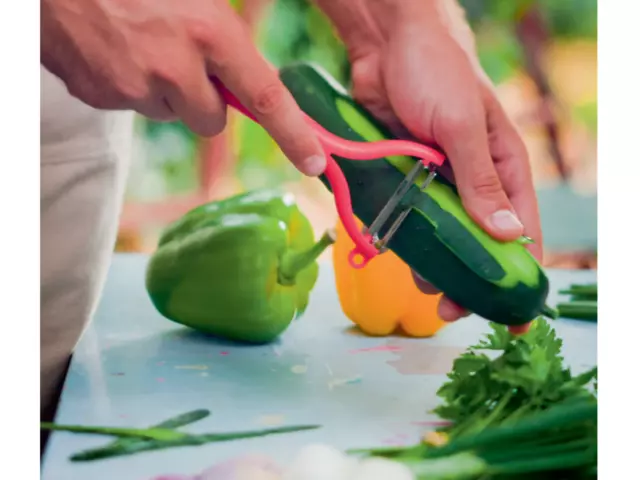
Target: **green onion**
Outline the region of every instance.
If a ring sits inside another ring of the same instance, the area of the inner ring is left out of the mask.
[[[154,429],[174,429],[194,423],[209,416],[211,411],[204,409],[199,409],[189,412],[183,413],[159,423],[149,428]],[[122,448],[137,442],[147,442],[150,440],[144,440],[132,437],[122,437],[101,448],[112,449]]]
[[[153,427],[146,429],[68,425],[61,425],[49,423],[41,423],[41,429],[78,433],[111,435],[121,437],[105,446],[80,452],[71,457],[71,461],[88,461],[118,456],[129,455],[140,452],[187,446],[197,446],[209,443],[220,442],[259,437],[275,434],[289,433],[320,428],[316,425],[291,426],[251,431],[227,433],[213,433],[197,435],[193,435],[176,431],[175,428],[181,427],[207,417],[211,413],[207,410],[195,410],[164,421]]]
[[[598,294],[598,290],[597,283],[590,284],[574,284],[569,287],[570,289],[562,290],[558,293],[563,294],[570,295],[574,297],[579,297],[582,299],[586,299],[597,300]]]
[[[143,439],[166,441],[179,441],[188,436],[184,433],[178,432],[172,429],[160,429],[156,428],[144,429],[137,429],[113,427],[97,427],[73,425],[62,425],[47,423],[41,423],[41,428],[45,430],[62,431],[77,433],[100,434]]]
[[[597,301],[585,300],[581,300],[579,301],[575,301],[557,304],[557,308],[561,317],[582,320],[597,321],[597,312],[598,310]]]
[[[72,461],[89,461],[113,457],[130,455],[145,451],[160,450],[169,448],[191,446],[198,446],[206,444],[260,437],[276,434],[290,433],[307,430],[316,429],[321,427],[314,425],[309,425],[305,426],[299,426],[283,427],[252,431],[228,433],[216,433],[197,435],[187,435],[183,438],[172,440],[161,440],[143,441],[122,445],[110,446],[88,450],[75,454],[71,458]]]

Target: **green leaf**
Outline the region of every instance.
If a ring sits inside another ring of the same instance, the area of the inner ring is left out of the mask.
[[[454,362],[454,369],[458,374],[463,375],[468,375],[476,372],[487,365],[489,361],[488,357],[484,355],[477,355],[474,353],[469,354],[464,354],[458,358]]]
[[[493,332],[480,341],[477,345],[470,347],[470,351],[477,350],[487,349],[490,350],[503,350],[508,347],[508,346],[513,339],[513,335],[508,330],[505,326],[494,323],[490,323],[490,327],[492,328]]]

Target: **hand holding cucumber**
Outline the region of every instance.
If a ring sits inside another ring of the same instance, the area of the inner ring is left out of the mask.
[[[498,240],[513,240],[524,234],[534,240],[529,250],[540,260],[541,254],[541,230],[537,204],[526,149],[514,126],[502,108],[476,57],[473,38],[462,12],[454,1],[426,2],[392,2],[376,1],[350,6],[338,0],[317,0],[336,24],[349,49],[352,66],[353,96],[399,136],[407,136],[438,145],[446,152],[451,168],[450,179],[455,181],[468,214],[491,235]],[[443,319],[453,321],[466,315],[467,311],[443,297],[438,310]],[[426,293],[435,293],[435,288],[416,277],[416,283]],[[526,325],[510,329],[515,333],[526,331]],[[345,9],[353,11],[344,16]]]

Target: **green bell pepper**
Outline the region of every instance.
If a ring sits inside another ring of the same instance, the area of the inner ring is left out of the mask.
[[[309,299],[309,295],[317,280],[318,272],[317,258],[334,240],[333,232],[328,232],[316,243],[310,222],[298,208],[292,195],[269,190],[261,190],[234,196],[224,200],[207,203],[192,210],[172,224],[162,233],[158,246],[147,267],[146,288],[155,307],[165,318],[200,331],[233,340],[254,343],[265,343],[274,340],[288,327],[292,320],[305,312]]]

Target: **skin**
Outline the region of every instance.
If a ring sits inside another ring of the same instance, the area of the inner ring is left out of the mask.
[[[489,234],[500,240],[513,240],[523,234],[532,238],[536,243],[529,248],[537,258],[541,259],[542,236],[535,192],[526,148],[515,127],[499,103],[490,81],[481,67],[476,54],[473,35],[459,6],[452,0],[315,0],[333,21],[348,50],[352,68],[353,96],[400,136],[415,139],[440,146],[448,156],[450,170],[441,172],[456,182],[466,210]],[[439,305],[439,313],[446,321],[454,321],[470,314],[444,296]],[[435,288],[414,274],[417,285],[426,294],[438,293]],[[525,326],[510,328],[513,333],[524,333],[529,328]]]
[[[226,106],[209,80],[216,76],[247,106],[301,172],[311,176],[319,175],[327,165],[320,144],[276,72],[256,50],[246,26],[225,0],[41,0],[41,63],[64,82],[71,94],[97,109],[132,110],[158,121],[181,120],[196,133],[213,137],[225,128]],[[400,136],[439,145],[449,158],[450,168],[440,171],[457,183],[466,210],[488,233],[501,240],[512,240],[523,234],[535,239],[531,251],[540,260],[542,239],[538,210],[526,149],[517,131],[499,103],[492,86],[477,59],[473,35],[456,0],[314,0],[332,20],[348,49],[352,66],[353,96]],[[444,297],[439,306],[441,316],[451,322],[469,313]],[[436,293],[434,288],[416,276],[416,284],[427,294]]]
[[[322,148],[291,95],[280,81],[276,70],[259,54],[244,23],[226,0],[43,0],[41,4],[41,64],[64,82],[72,95],[97,109],[134,110],[150,118],[161,121],[181,120],[195,132],[203,136],[212,136],[222,132],[226,123],[226,106],[209,80],[216,76],[248,107],[300,171],[313,176],[322,173],[326,164]]]

